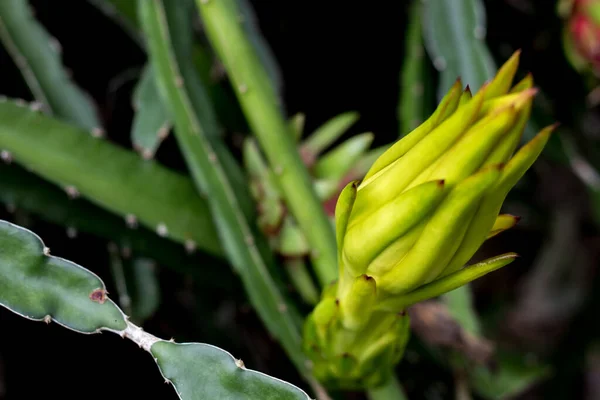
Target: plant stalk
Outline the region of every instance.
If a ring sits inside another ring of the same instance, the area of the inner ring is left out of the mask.
[[[287,204],[307,239],[311,248],[311,259],[320,282],[324,286],[337,278],[337,267],[336,244],[334,232],[315,191],[308,171],[303,163],[288,124],[282,112],[274,86],[269,77],[244,29],[240,11],[235,0],[195,0],[209,40],[219,56],[228,73],[241,106],[250,126],[276,175],[277,181]]]

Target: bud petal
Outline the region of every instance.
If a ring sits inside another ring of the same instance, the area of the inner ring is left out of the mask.
[[[432,216],[420,237],[412,248],[403,259],[398,262],[388,273],[380,277],[375,276],[379,289],[390,294],[406,293],[418,286],[431,281],[441,272],[456,250],[466,230],[476,208],[478,201],[485,193],[500,177],[500,167],[495,166],[479,172],[457,185]]]
[[[497,143],[510,131],[517,115],[517,111],[514,107],[509,107],[504,110],[488,116],[482,119],[465,133],[454,146],[441,157],[433,170],[429,172],[427,170],[411,183],[411,186],[425,180],[436,179],[444,179],[450,188],[457,182],[469,176],[479,168],[484,162]]]
[[[458,108],[460,108],[467,104],[472,98],[472,94],[469,86],[467,85],[465,89],[461,95],[459,102]]]
[[[465,131],[474,121],[478,114],[484,98],[486,88],[484,87],[465,106],[458,110],[450,117],[420,141],[405,155],[368,179],[362,182],[358,189],[361,193],[357,198],[353,213],[362,213],[366,208],[379,207],[387,203],[405,190],[412,180],[416,178],[422,171],[441,156]]]
[[[465,235],[464,239],[456,253],[444,271],[440,276],[444,276],[452,273],[463,267],[485,240],[488,233],[491,229],[505,198],[509,191],[516,183],[537,158],[542,151],[550,136],[551,132],[555,129],[555,125],[545,128],[533,139],[519,150],[506,166],[501,177],[493,190],[485,196],[473,220],[474,221]]]
[[[508,214],[500,214],[496,219],[492,228],[488,234],[486,240],[491,238],[513,227],[517,224],[520,219],[520,217]]]
[[[466,267],[443,278],[438,279],[411,292],[384,300],[378,303],[378,309],[393,312],[404,309],[411,305],[427,299],[434,298],[464,285],[487,274],[513,262],[519,256],[515,253],[506,253]]]
[[[369,213],[365,213],[351,219],[348,225],[344,242],[343,255],[345,265],[351,265],[356,269],[355,276],[364,272],[370,262],[389,245],[404,234],[427,215],[439,202],[444,194],[443,188],[444,184],[443,180],[438,180],[425,183],[403,193],[384,206]],[[366,236],[365,232],[370,232]]]
[[[339,195],[335,210],[336,241],[337,242],[338,254],[341,255],[343,247],[344,238],[351,211],[356,198],[358,181],[352,181],[347,184]],[[338,261],[340,265],[343,265],[339,259]]]
[[[416,144],[452,114],[457,108],[461,95],[461,91],[462,85],[459,78],[441,101],[433,114],[424,122],[418,127],[393,145],[383,154],[376,160],[365,176],[365,181],[369,178],[394,162],[401,157]]]
[[[335,322],[339,309],[337,302],[335,298],[328,298],[320,302],[319,302],[315,308],[311,317],[313,321],[319,340],[323,342],[326,341],[327,329],[329,326]]]
[[[520,81],[511,89],[510,93],[516,93],[533,87],[533,83],[534,83],[532,74],[528,73],[525,78],[524,78]]]
[[[343,317],[343,323],[345,328],[351,330],[358,330],[364,326],[368,321],[376,301],[376,282],[372,277],[363,274],[354,281],[347,296],[340,301],[340,307]]]
[[[486,100],[506,94],[510,88],[518,67],[520,58],[521,50],[516,50],[513,54],[510,59],[506,61],[498,71],[493,79],[489,84],[485,96]]]

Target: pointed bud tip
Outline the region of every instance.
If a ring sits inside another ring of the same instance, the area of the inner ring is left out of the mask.
[[[523,94],[528,97],[534,97],[538,92],[539,94],[539,88],[537,87],[532,87],[522,91]]]

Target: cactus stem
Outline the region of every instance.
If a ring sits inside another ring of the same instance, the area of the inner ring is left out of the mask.
[[[128,338],[138,345],[141,348],[149,352],[150,352],[152,345],[161,340],[153,335],[144,331],[141,327],[139,327],[128,321],[126,321],[127,325],[126,329],[123,332],[124,336]]]
[[[287,312],[287,305],[284,303],[280,303],[278,306],[278,310],[283,313]]]
[[[239,92],[243,94],[247,93],[248,89],[248,86],[245,84],[240,84],[238,88]]]
[[[176,76],[175,76],[174,80],[176,87],[180,88],[183,87],[184,81],[183,77],[179,75],[178,75]]]

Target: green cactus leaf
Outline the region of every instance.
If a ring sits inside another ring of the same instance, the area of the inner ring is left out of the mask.
[[[163,376],[173,384],[181,399],[188,400],[220,399],[237,400],[255,399],[260,400],[309,400],[308,395],[298,388],[286,382],[278,380],[258,372],[246,369],[241,360],[237,360],[228,353],[211,345],[195,343],[171,343],[167,341],[159,341],[152,345],[151,352],[156,359]]]
[[[159,95],[152,66],[149,63],[144,70],[133,95],[133,106],[136,112],[134,117],[131,135],[133,146],[146,159],[153,157],[160,144],[165,138],[169,132],[172,126],[169,114]]]
[[[0,148],[10,152],[15,161],[36,174],[66,189],[71,196],[81,195],[95,204],[120,215],[126,219],[131,218],[162,236],[168,237],[182,244],[191,243],[211,255],[222,256],[222,247],[216,236],[214,224],[206,203],[199,196],[191,180],[150,160],[144,161],[138,155],[98,138],[85,134],[82,130],[10,101],[0,102]]]
[[[37,101],[41,104],[41,108],[46,112],[90,130],[98,130],[101,126],[95,107],[89,96],[73,83],[62,64],[60,53],[60,44],[48,34],[41,24],[36,21],[29,8],[29,1],[23,0],[2,0],[0,4],[0,39],[12,57]]]
[[[61,325],[82,333],[94,333],[101,330],[122,331],[127,327],[124,314],[106,295],[106,289],[102,280],[91,272],[69,261],[49,255],[49,250],[44,245],[41,239],[30,231],[5,221],[0,221],[0,305],[26,318],[38,321],[55,321]]]
[[[427,58],[422,36],[421,4],[420,0],[413,0],[410,11],[407,30],[405,36],[405,51],[400,80],[400,100],[398,104],[397,115],[399,122],[399,133],[401,137],[408,134],[426,120],[427,116],[431,114],[433,106],[432,79],[432,67],[430,62]]]
[[[207,261],[213,265],[221,264],[225,267],[224,260],[208,256],[206,253],[190,252],[191,248],[185,248],[181,244],[160,236],[146,227],[133,225],[125,219],[96,205],[84,198],[72,199],[60,188],[13,163],[8,165],[0,163],[0,200],[9,212],[20,210],[26,211],[39,220],[65,227],[67,235],[75,239],[79,233],[88,234],[114,242],[125,252],[131,252],[132,257],[146,257],[154,260],[161,265],[182,273],[197,275],[204,273],[196,265]]]
[[[424,39],[426,48],[437,70],[440,71],[441,79],[438,89],[438,98],[442,97],[452,85],[459,75],[463,83],[470,86],[472,92],[478,91],[486,80],[492,78],[496,71],[496,67],[490,53],[485,44],[484,40],[486,28],[485,9],[482,0],[448,0],[446,1],[429,1],[423,4],[422,14]]]
[[[80,333],[91,334],[106,331],[118,334],[133,341],[152,354],[162,375],[173,384],[180,398],[184,400],[207,399],[309,399],[308,395],[300,389],[288,383],[258,372],[246,369],[240,359],[236,360],[226,351],[207,344],[193,343],[181,344],[162,340],[145,332],[130,322],[118,306],[108,297],[103,281],[89,270],[72,262],[51,255],[39,237],[29,230],[0,219],[0,305],[15,313],[32,320],[49,322],[54,321],[63,326]]]

